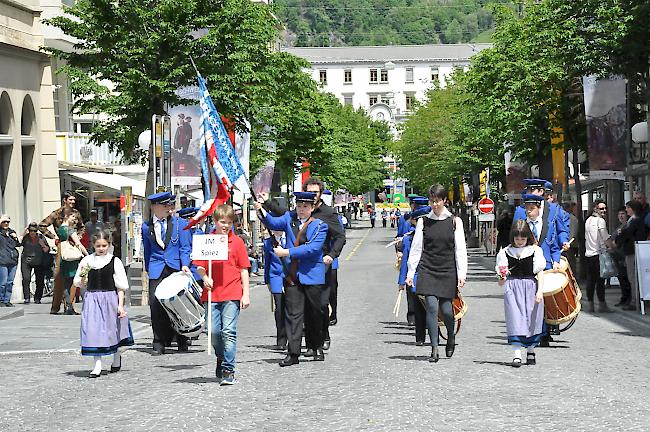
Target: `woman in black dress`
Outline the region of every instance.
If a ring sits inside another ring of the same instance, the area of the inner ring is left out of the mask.
[[[411,247],[408,263],[407,284],[412,286],[416,269],[419,274],[415,292],[426,299],[427,315],[426,319],[431,341],[432,350],[429,361],[437,362],[439,358],[438,349],[438,310],[440,309],[447,332],[446,357],[452,357],[455,348],[454,321],[452,302],[460,288],[464,286],[467,270],[467,253],[462,220],[452,215],[446,207],[448,192],[442,185],[434,185],[429,188],[429,201],[432,211],[418,220]]]

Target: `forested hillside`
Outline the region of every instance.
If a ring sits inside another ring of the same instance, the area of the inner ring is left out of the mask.
[[[513,0],[276,0],[274,4],[279,18],[286,25],[286,43],[295,46],[393,45],[402,44],[457,43],[464,42],[489,42],[493,24],[493,17],[490,7],[491,3],[504,3],[513,4]]]

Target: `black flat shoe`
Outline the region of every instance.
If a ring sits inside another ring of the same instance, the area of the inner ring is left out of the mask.
[[[89,374],[89,378],[99,378],[101,376],[101,372],[98,374],[93,374],[92,372],[90,373]]]
[[[286,357],[279,362],[280,367],[285,367],[294,365],[299,364],[299,357],[295,355],[287,355]]]
[[[435,363],[439,361],[439,355],[438,348],[436,347],[434,347],[428,360],[430,362]]]
[[[453,356],[455,349],[455,340],[453,339],[449,339],[446,345],[445,352],[447,358],[451,358]]]
[[[164,355],[165,353],[165,347],[161,344],[156,343],[156,344],[153,345],[153,350],[152,354],[153,356],[157,356]]]
[[[110,371],[110,373],[116,373],[120,371],[121,369],[121,364],[120,362],[120,366],[111,366]]]
[[[303,355],[303,356],[308,357],[312,357],[316,354],[315,353],[313,349],[308,349]]]
[[[519,358],[514,358],[511,364],[511,366],[515,368],[519,368],[522,364],[522,360]]]
[[[336,318],[333,319],[329,321],[329,326],[335,326],[337,323],[338,322]]]
[[[415,344],[417,346],[424,346],[425,342],[423,341],[416,341]]]
[[[322,348],[320,348],[316,350],[314,356],[314,361],[324,361],[325,359],[324,353]]]
[[[535,353],[527,353],[527,365],[536,365],[536,358]]]
[[[331,342],[330,340],[325,340],[323,344],[323,350],[329,350]]]

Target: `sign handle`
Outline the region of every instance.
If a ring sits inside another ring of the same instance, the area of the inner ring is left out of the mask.
[[[209,278],[212,282],[212,286],[208,291],[208,315],[207,313],[208,325],[207,352],[209,356],[211,355],[212,335],[212,290],[214,286],[214,282],[212,278],[212,260],[208,260],[208,272]]]

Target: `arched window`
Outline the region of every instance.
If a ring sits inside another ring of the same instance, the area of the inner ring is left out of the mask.
[[[26,136],[31,135],[34,131],[35,117],[35,113],[34,108],[31,97],[27,94],[23,102],[21,117],[21,135]]]

